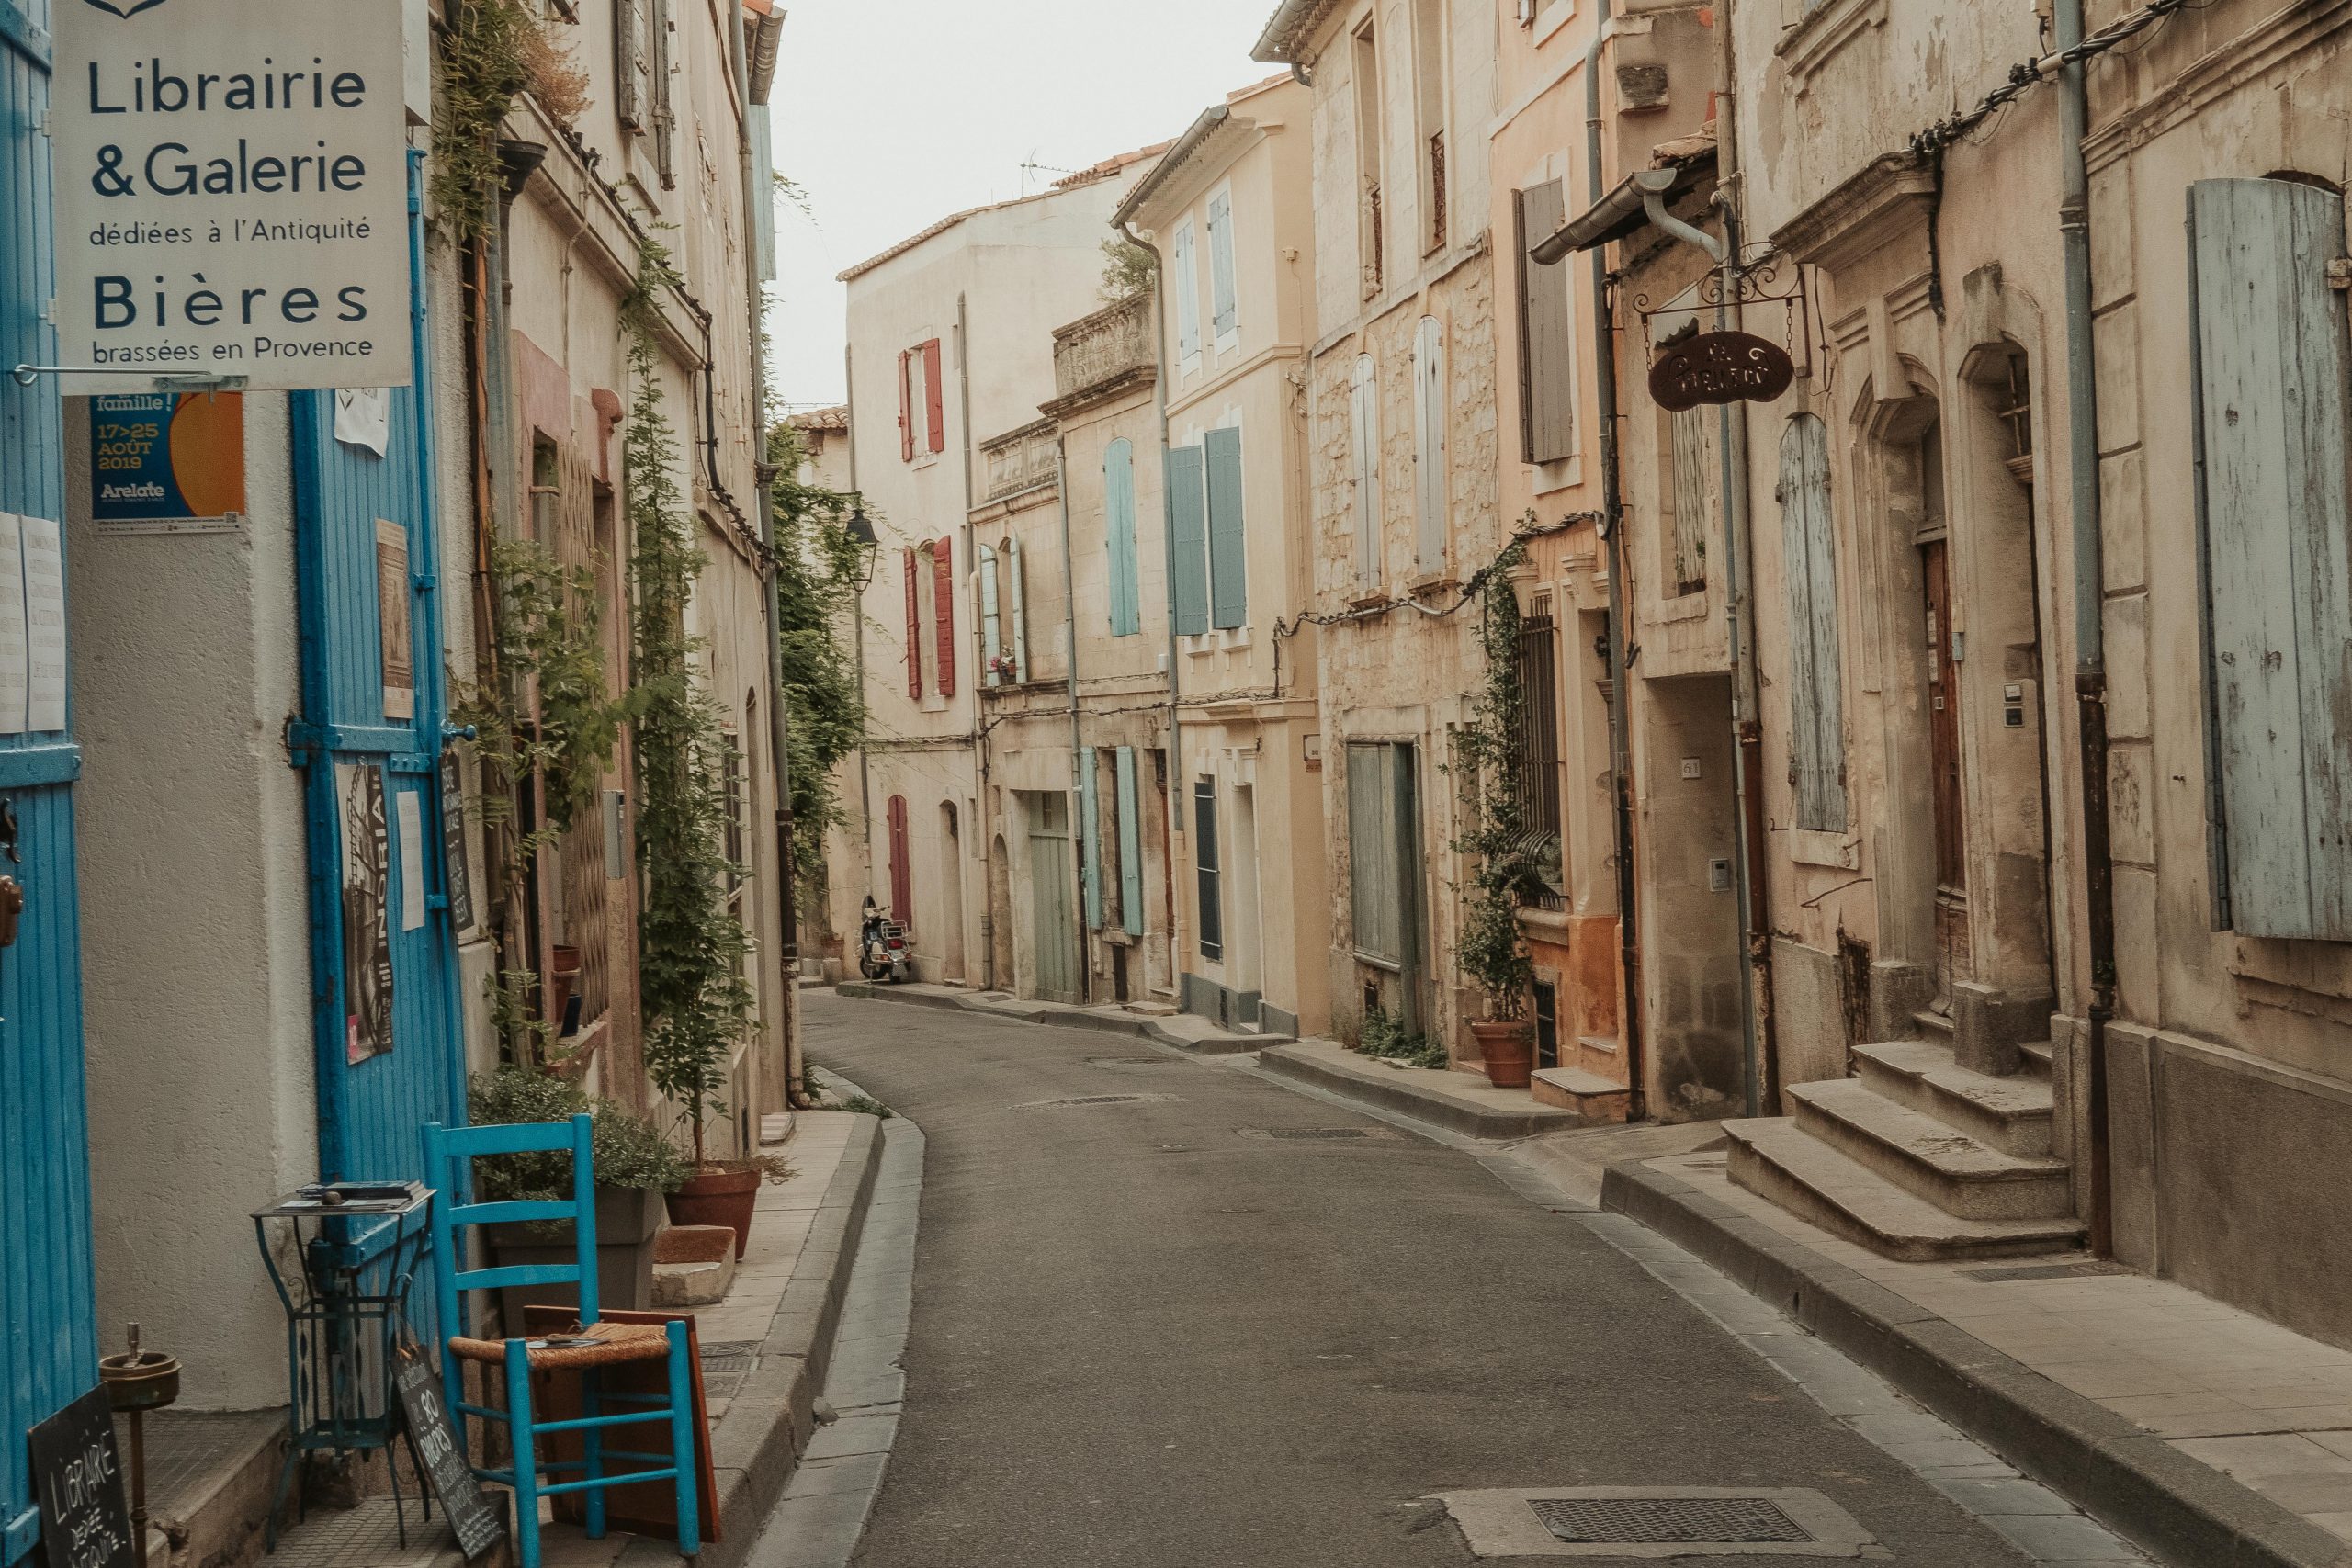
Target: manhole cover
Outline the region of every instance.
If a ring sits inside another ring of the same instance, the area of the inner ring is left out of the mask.
[[[738,1393],[756,1364],[763,1342],[707,1342],[699,1346],[705,1392],[710,1398],[731,1397]]]
[[[1725,1544],[1809,1542],[1815,1539],[1770,1500],[1757,1497],[1662,1498],[1658,1497],[1551,1497],[1529,1499],[1529,1506],[1555,1539],[1575,1543],[1609,1544],[1686,1543]]]
[[[1173,1095],[1135,1093],[1073,1097],[1016,1105],[1011,1109],[1019,1111],[1026,1111],[1054,1109],[1086,1108],[1157,1101],[1170,1101],[1181,1098]]]

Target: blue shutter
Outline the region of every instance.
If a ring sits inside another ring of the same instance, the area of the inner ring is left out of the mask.
[[[1208,431],[1206,444],[1209,568],[1213,626],[1221,628],[1239,628],[1247,623],[1247,567],[1244,528],[1240,433],[1231,428]]]
[[[1790,660],[1792,769],[1797,801],[1796,827],[1802,830],[1843,832],[1849,824],[1843,757],[1841,670],[1833,525],[1829,497],[1827,436],[1825,423],[1810,413],[1792,417],[1781,443],[1779,496],[1783,518],[1783,571],[1788,614]]]
[[[1115,752],[1122,913],[1124,928],[1131,936],[1144,935],[1141,828],[1136,749],[1121,746]]]
[[[1114,637],[1138,635],[1141,630],[1137,569],[1136,498],[1133,446],[1123,437],[1110,444],[1104,462],[1110,630]]]
[[[2346,496],[2347,375],[2352,373],[2345,297],[2329,287],[2328,264],[2346,256],[2344,198],[2314,186],[2262,178],[2199,181],[2189,188],[2192,344],[2209,734],[2208,755],[2217,916],[2241,935],[2352,940],[2352,497]]]
[[[1206,483],[1204,448],[1193,446],[1173,450],[1169,457],[1168,503],[1170,513],[1170,571],[1171,607],[1179,635],[1198,635],[1209,630],[1206,570]]]
[[[1100,844],[1100,817],[1097,780],[1097,748],[1088,747],[1079,751],[1081,874],[1085,922],[1090,929],[1098,929],[1103,924]]]

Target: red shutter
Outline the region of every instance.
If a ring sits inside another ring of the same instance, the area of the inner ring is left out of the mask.
[[[900,353],[898,365],[899,422],[901,436],[902,461],[911,461],[915,455],[915,430],[911,400],[910,371],[912,351]]]
[[[919,700],[922,694],[921,646],[922,627],[919,597],[919,572],[916,549],[909,548],[902,551],[905,586],[905,626],[909,697]]]
[[[911,926],[910,863],[909,852],[907,802],[903,796],[892,795],[888,802],[888,863],[890,919],[902,926]]]
[[[938,692],[944,698],[956,694],[956,638],[954,615],[955,595],[952,537],[943,536],[934,546],[933,610],[937,653],[936,673]]]
[[[944,413],[944,387],[942,370],[942,348],[940,340],[933,338],[922,346],[922,351],[926,394],[928,430],[928,450],[933,454],[944,451],[945,431]]]

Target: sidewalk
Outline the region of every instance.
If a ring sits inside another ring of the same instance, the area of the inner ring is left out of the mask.
[[[2186,1568],[2321,1568],[2352,1562],[2352,1352],[2311,1340],[2177,1285],[2072,1254],[2005,1262],[1898,1263],[1819,1230],[1729,1181],[1722,1151],[1615,1163],[1605,1176],[1602,1205],[1643,1222],[1785,1311],[1814,1333],[2166,1562]]]
[[[726,1299],[695,1312],[720,1507],[721,1540],[704,1544],[699,1568],[735,1568],[749,1550],[817,1430],[816,1403],[841,1327],[849,1271],[873,1194],[882,1145],[879,1119],[843,1111],[802,1111],[783,1153],[795,1170],[788,1181],[762,1187],[750,1243]],[[422,1525],[413,1491],[408,1506],[408,1548],[399,1548],[390,1498],[373,1496],[350,1512],[314,1507],[306,1522],[283,1535],[272,1568],[465,1568],[436,1507],[431,1525]],[[542,1531],[544,1568],[654,1568],[679,1562],[673,1543],[616,1533],[591,1542],[577,1527],[549,1524]],[[502,1551],[476,1568],[511,1560]]]
[[[1306,1040],[1262,1049],[1258,1063],[1262,1071],[1350,1100],[1428,1122],[1461,1135],[1486,1140],[1518,1139],[1583,1127],[1589,1122],[1580,1113],[1538,1102],[1525,1089],[1497,1089],[1481,1075],[1444,1069],[1406,1066],[1360,1054],[1332,1040]]]
[[[1202,1055],[1241,1054],[1283,1042],[1281,1037],[1223,1030],[1196,1015],[1179,1012],[1141,1011],[1121,1005],[1085,1007],[1019,998],[1003,992],[981,992],[960,987],[915,982],[886,984],[856,980],[842,982],[835,989],[844,997],[958,1009],[1017,1021],[1102,1030],[1147,1039]]]

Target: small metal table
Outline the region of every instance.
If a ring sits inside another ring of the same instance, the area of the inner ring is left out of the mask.
[[[418,1182],[383,1183],[341,1182],[300,1189],[251,1214],[265,1267],[287,1314],[290,1439],[266,1523],[266,1549],[275,1551],[277,1521],[301,1457],[310,1452],[361,1453],[388,1449],[407,1433],[393,1386],[398,1345],[408,1327],[407,1297],[427,1239],[433,1190]],[[297,1270],[290,1274],[270,1235],[273,1222],[288,1226]],[[405,1548],[405,1517],[396,1466],[386,1453],[401,1540]]]

